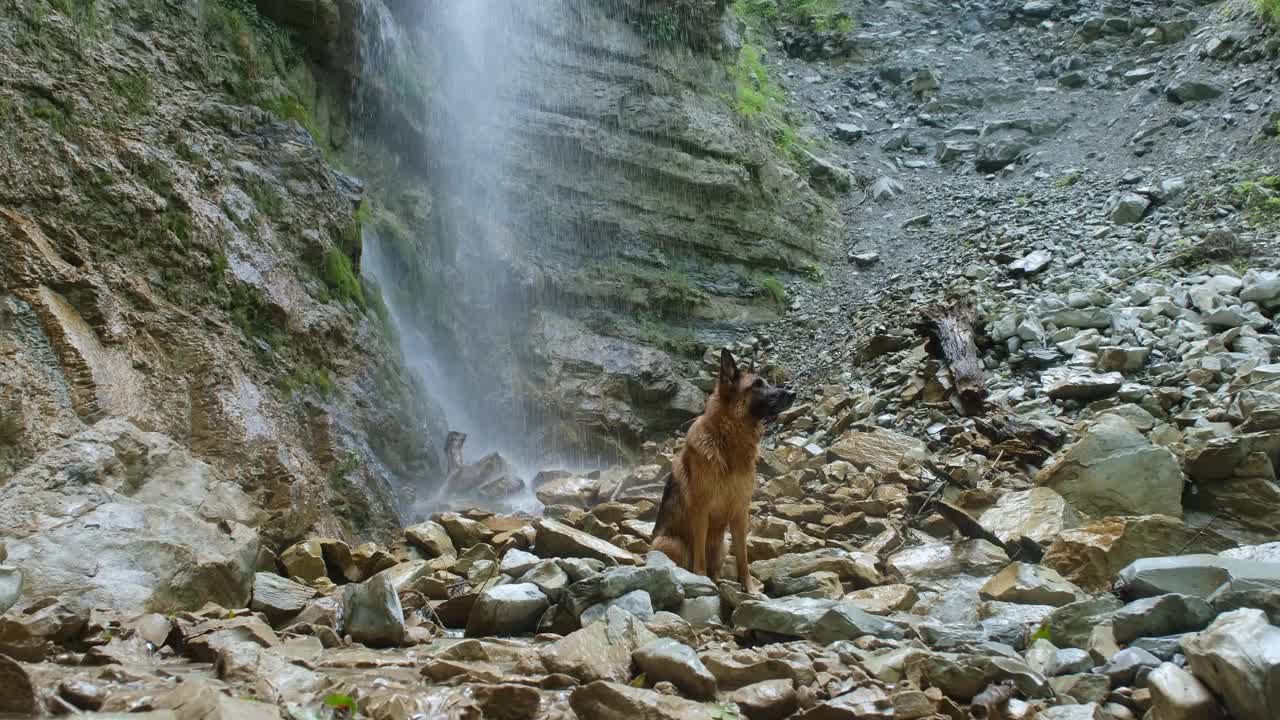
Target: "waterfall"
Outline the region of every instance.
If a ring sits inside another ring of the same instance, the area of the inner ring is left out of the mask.
[[[432,206],[427,222],[406,228],[415,240],[413,253],[396,247],[395,234],[375,220],[366,224],[362,274],[381,289],[408,371],[444,414],[449,428],[467,433],[466,458],[470,463],[493,451],[503,455],[527,484],[540,468],[582,463],[584,458],[555,457],[545,435],[539,408],[523,399],[517,346],[527,330],[530,306],[537,303],[535,281],[522,271],[521,259],[529,249],[519,245],[528,232],[510,212],[505,177],[510,173],[511,119],[530,98],[516,90],[520,65],[530,48],[521,4],[500,0],[427,3],[411,17],[395,17],[380,0],[365,0],[360,73],[382,98],[371,101],[366,91],[357,92],[357,116],[376,114],[368,105],[387,102],[387,94],[395,94],[407,114],[417,114],[423,138],[412,144],[387,135],[387,123],[366,128],[362,147],[375,143],[392,148],[397,166],[417,169],[417,181],[429,187]],[[441,509],[425,506],[446,500],[429,492],[419,495],[419,512]],[[513,500],[520,508],[537,505],[530,492]],[[404,85],[425,86],[421,97],[405,94]],[[424,444],[438,445],[444,438],[424,438]]]

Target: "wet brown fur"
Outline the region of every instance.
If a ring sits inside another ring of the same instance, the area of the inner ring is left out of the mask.
[[[752,414],[752,402],[758,392],[755,373],[738,371],[728,353],[727,366],[723,357],[720,382],[707,402],[704,414],[696,419],[688,432],[685,447],[675,459],[665,487],[654,532],[653,548],[664,553],[680,566],[695,573],[716,578],[725,558],[725,530],[731,534],[739,581],[751,592],[746,543],[749,521],[749,505],[756,486],[756,470],[759,442],[763,433],[763,420]]]

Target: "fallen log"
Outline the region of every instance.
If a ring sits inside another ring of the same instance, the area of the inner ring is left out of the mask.
[[[985,383],[984,371],[979,357],[975,336],[975,328],[978,322],[976,309],[968,296],[951,296],[941,309],[924,311],[923,328],[931,337],[936,348],[948,364],[955,386],[952,402],[958,411],[965,415],[974,415],[981,411],[988,392]]]

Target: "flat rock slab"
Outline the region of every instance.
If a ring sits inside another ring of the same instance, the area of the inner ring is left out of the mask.
[[[601,680],[623,683],[630,681],[633,652],[658,638],[642,624],[642,622],[626,611],[610,607],[602,619],[542,648],[540,654],[546,668],[552,672],[567,674],[582,682]]]
[[[1117,576],[1117,583],[1127,597],[1146,597],[1171,593],[1185,594],[1207,599],[1226,583],[1233,581],[1253,581],[1264,585],[1280,588],[1280,563],[1260,562],[1202,554],[1168,557],[1154,557],[1137,560],[1120,570]]]
[[[557,521],[543,518],[536,522],[537,538],[535,545],[535,553],[544,558],[573,557],[596,559],[611,565],[637,565],[638,561],[635,555],[612,544]]]
[[[644,674],[649,683],[667,681],[672,683],[686,696],[693,699],[706,700],[714,698],[716,691],[716,680],[703,664],[691,647],[670,639],[658,639],[638,649],[632,656],[637,668]]]
[[[294,582],[273,573],[264,573],[260,572],[255,574],[253,594],[250,606],[252,610],[263,613],[274,623],[285,620],[299,613],[317,593],[313,588]]]
[[[579,718],[590,718],[594,720],[706,720],[708,716],[708,707],[702,703],[662,694],[649,690],[611,682],[598,681],[576,688],[570,696],[570,706]]]

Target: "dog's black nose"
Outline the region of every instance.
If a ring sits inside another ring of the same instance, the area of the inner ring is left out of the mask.
[[[792,402],[795,400],[796,396],[795,392],[788,387],[784,387],[782,390],[783,398],[788,402]]]

